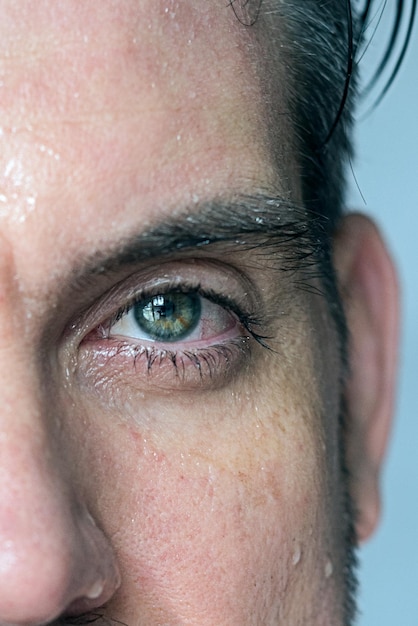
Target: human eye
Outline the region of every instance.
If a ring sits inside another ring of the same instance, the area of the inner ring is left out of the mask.
[[[183,286],[183,290],[175,289],[165,291],[160,291],[138,298],[124,310],[118,312],[115,321],[110,323],[108,330],[108,338],[122,337],[151,344],[156,343],[168,344],[172,347],[180,343],[186,345],[191,342],[199,346],[215,340],[219,342],[237,333],[239,321],[225,302],[223,306],[202,295],[195,289],[186,290]],[[219,299],[212,295],[213,300]]]
[[[261,339],[259,332],[261,322],[260,317],[255,315],[256,303],[249,291],[245,281],[232,275],[217,276],[218,271],[198,272],[193,276],[190,267],[181,271],[175,271],[156,278],[146,279],[143,284],[131,286],[128,290],[129,298],[123,304],[88,333],[81,345],[84,359],[90,364],[84,371],[99,371],[113,378],[117,376],[126,383],[140,387],[158,386],[165,389],[182,388],[205,388],[225,385],[249,363],[252,349]],[[117,298],[125,297],[119,288]]]

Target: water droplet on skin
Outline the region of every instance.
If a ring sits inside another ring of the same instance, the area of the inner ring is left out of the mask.
[[[328,559],[325,565],[325,576],[327,579],[330,578],[333,573],[333,565],[330,559]]]
[[[302,554],[300,545],[298,543],[295,547],[294,552],[292,558],[292,564],[295,566],[300,562],[301,558],[301,554]]]

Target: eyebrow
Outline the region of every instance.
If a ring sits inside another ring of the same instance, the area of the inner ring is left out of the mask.
[[[323,217],[311,214],[304,208],[284,199],[263,194],[236,196],[230,199],[218,199],[201,203],[197,202],[174,215],[164,216],[162,220],[141,231],[112,244],[105,250],[99,250],[85,260],[74,272],[75,283],[92,276],[119,272],[127,268],[155,258],[165,257],[192,250],[198,250],[221,243],[244,249],[257,249],[260,254],[280,254],[284,269],[300,269],[311,267],[318,259],[326,230]]]

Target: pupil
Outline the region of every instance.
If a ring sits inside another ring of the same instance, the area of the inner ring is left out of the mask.
[[[148,299],[140,300],[134,305],[133,310],[135,319],[139,327],[153,340],[161,340],[169,342],[173,342],[185,337],[192,332],[199,322],[201,314],[201,301],[199,296],[193,293],[186,294],[173,292],[165,294],[158,294]]]

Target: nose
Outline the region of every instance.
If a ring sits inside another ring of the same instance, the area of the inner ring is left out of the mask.
[[[19,337],[11,317],[16,317],[16,309],[9,306],[12,299],[6,298],[0,270],[0,626],[12,624],[28,626],[47,623],[63,615],[74,615],[92,610],[100,606],[112,596],[119,584],[119,575],[110,544],[74,491],[67,463],[63,462],[62,441],[53,431],[50,407],[46,407],[44,395],[37,383],[36,366],[30,366],[19,348]]]

